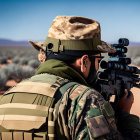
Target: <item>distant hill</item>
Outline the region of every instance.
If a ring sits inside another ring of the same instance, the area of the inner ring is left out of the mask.
[[[140,47],[140,42],[130,42],[129,46]]]
[[[12,46],[17,47],[28,47],[31,45],[27,42],[29,41],[17,41],[6,39],[1,39],[0,37],[0,47],[8,47]]]
[[[8,39],[4,39],[0,38],[0,47],[7,47],[11,46],[12,48],[12,46],[17,47],[27,47],[31,46],[26,39],[26,41],[17,41]],[[136,47],[140,47],[140,42],[130,42],[129,46],[131,47],[132,46]],[[113,43],[111,42],[111,44],[115,44]]]

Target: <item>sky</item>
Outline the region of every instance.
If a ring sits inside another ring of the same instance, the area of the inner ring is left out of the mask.
[[[44,41],[47,35],[48,30],[53,20],[56,16],[63,15],[81,16],[91,18],[96,20],[100,23],[101,27],[101,32],[102,40],[106,41],[111,42],[117,41],[120,37],[124,37],[129,39],[131,41],[136,42],[140,42],[140,0],[0,0],[0,38],[15,40],[27,40],[40,41],[38,40]]]

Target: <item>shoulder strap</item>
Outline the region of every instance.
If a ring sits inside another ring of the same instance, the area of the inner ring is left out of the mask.
[[[62,99],[63,99],[63,95],[68,91],[69,91],[70,88],[79,83],[73,82],[67,82],[67,83],[63,81],[65,80],[64,79],[60,82],[62,82],[64,83],[61,83],[61,87],[59,88],[58,89],[55,94],[54,96],[54,100],[55,98],[52,108],[54,109],[50,112],[49,110],[48,125],[48,137],[51,137],[52,140],[54,140],[55,134],[55,128],[56,122],[58,115],[58,109]],[[60,84],[59,81],[60,83],[59,79],[57,82],[59,82],[56,84]]]
[[[67,90],[75,86],[76,84],[77,86],[80,85],[76,82],[69,82],[67,83],[61,87],[59,89],[56,93],[55,96],[55,111],[56,109],[55,115],[57,119],[58,109],[60,104],[64,94],[65,94]]]
[[[65,92],[66,94],[66,91],[70,88],[74,87],[76,84],[77,86],[80,85],[76,82],[69,82],[67,83],[61,87],[59,89],[56,93],[54,97],[55,99],[55,103],[59,102],[57,101],[60,100],[63,96]]]

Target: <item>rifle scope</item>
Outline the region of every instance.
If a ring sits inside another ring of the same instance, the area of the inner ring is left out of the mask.
[[[103,60],[102,62],[101,60],[100,67],[103,69],[109,69],[122,70],[133,73],[138,74],[140,74],[140,70],[136,67],[129,66],[125,64],[121,63],[109,62],[107,62]]]

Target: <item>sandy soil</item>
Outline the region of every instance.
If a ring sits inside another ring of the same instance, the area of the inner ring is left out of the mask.
[[[12,87],[13,86],[17,84],[17,82],[13,80],[8,80],[6,84],[6,86]]]
[[[140,88],[132,88],[131,92],[132,91],[134,95],[134,101],[131,111],[131,113],[139,116],[140,118]],[[140,70],[140,67],[136,66],[139,68]]]
[[[136,88],[134,88],[130,91],[132,91],[134,95],[134,101],[131,111],[131,113],[139,116],[140,118],[140,89]]]

